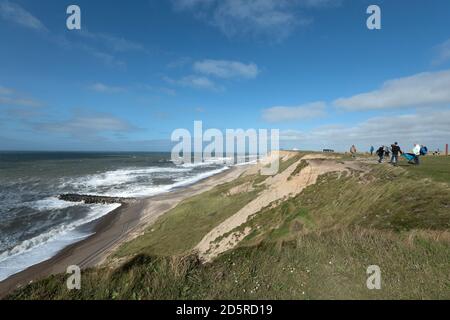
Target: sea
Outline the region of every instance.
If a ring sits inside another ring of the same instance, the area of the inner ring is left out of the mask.
[[[146,197],[172,191],[189,185],[229,169],[223,158],[212,158],[200,163],[175,165],[170,159],[170,153],[113,153],[61,152],[0,152],[0,281],[31,266],[51,258],[68,245],[80,241],[93,234],[95,221],[120,206],[119,204],[90,204],[67,202],[58,199],[58,195],[68,193],[121,197]]]

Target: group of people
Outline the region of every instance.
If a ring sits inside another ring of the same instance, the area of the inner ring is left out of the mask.
[[[377,162],[382,163],[384,159],[385,158],[389,158],[392,152],[391,160],[390,158],[390,163],[394,165],[395,167],[398,163],[398,159],[399,155],[403,154],[403,152],[398,144],[398,142],[393,143],[390,148],[387,146],[381,146],[376,152],[379,158]],[[373,154],[374,147],[372,145],[371,150],[371,154]]]
[[[390,159],[389,163],[397,167],[399,155],[403,155],[407,159],[409,164],[420,165],[420,156],[426,155],[428,151],[427,147],[419,144],[415,144],[414,147],[410,153],[404,153],[399,146],[398,142],[396,142],[389,147],[387,146],[381,146],[376,152],[379,158],[377,162],[382,163],[385,157]],[[370,150],[373,156],[374,149],[373,145]]]
[[[384,145],[380,146],[376,151],[373,145],[370,149],[370,154],[373,155],[375,151],[379,158],[377,162],[382,163],[385,158],[390,159],[389,163],[397,167],[399,159],[399,156],[402,155],[407,159],[409,164],[420,165],[420,157],[426,155],[428,151],[427,147],[419,144],[415,144],[414,147],[410,153],[403,153],[397,141],[389,147]],[[356,157],[357,150],[354,144],[350,149],[350,153],[352,157]]]

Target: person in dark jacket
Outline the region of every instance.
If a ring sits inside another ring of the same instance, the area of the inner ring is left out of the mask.
[[[376,152],[376,153],[379,157],[379,158],[378,162],[381,163],[382,163],[384,157],[385,151],[385,150],[384,146],[381,146]]]
[[[392,156],[390,162],[392,164],[395,166],[397,166],[398,162],[398,157],[400,153],[400,155],[403,153],[397,142],[396,142],[392,145],[391,146]]]

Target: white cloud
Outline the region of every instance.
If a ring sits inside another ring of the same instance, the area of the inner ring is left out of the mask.
[[[327,113],[325,112],[326,104],[323,102],[313,102],[315,103],[306,104],[298,106],[289,107],[285,106],[277,106],[263,110],[263,114],[262,116],[265,121],[274,123],[277,122],[285,122],[307,120],[324,116]]]
[[[45,33],[45,39],[63,48],[71,49],[75,48],[79,49],[102,61],[106,65],[122,69],[126,66],[125,62],[119,60],[111,53],[137,51],[148,52],[141,44],[133,42],[123,38],[104,33],[92,33],[83,28],[81,32],[70,33],[81,36],[87,40],[91,40],[92,46],[85,43],[72,41],[67,37],[63,35],[58,35],[52,34],[49,30],[39,19],[19,5],[6,0],[0,0],[0,18],[11,22],[26,28]],[[103,46],[102,50],[96,49],[100,46]]]
[[[122,87],[112,86],[106,85],[102,83],[96,83],[88,87],[92,90],[101,93],[116,93],[125,92],[126,90],[126,89]]]
[[[103,133],[121,133],[134,131],[138,129],[126,121],[109,114],[97,113],[92,114],[91,112],[87,113],[78,111],[73,117],[65,121],[59,121],[34,124],[35,129],[40,130],[57,133],[65,134],[76,137],[96,136],[100,137]]]
[[[238,61],[219,60],[205,59],[207,60],[198,61],[193,64],[193,69],[196,74],[188,75],[179,79],[175,79],[168,77],[162,77],[169,84],[198,89],[202,89],[221,92],[225,90],[225,87],[216,83],[209,77],[214,77],[222,79],[253,79],[260,73],[257,65],[253,63],[246,64]]]
[[[334,7],[339,6],[341,5],[343,0],[301,0],[303,1],[298,1],[302,6],[307,7],[313,8],[320,7]]]
[[[297,26],[310,24],[313,20],[303,14],[303,10],[314,7],[326,7],[340,4],[341,0],[255,0],[251,1],[245,0],[172,0],[175,9],[179,11],[189,11],[194,12],[195,16],[203,20],[220,29],[222,33],[230,37],[237,36],[268,36],[276,41],[284,40]]]
[[[341,98],[334,101],[334,105],[348,111],[410,107],[426,107],[450,104],[450,70],[445,71],[421,73],[408,77],[391,80],[385,82],[380,89],[373,91],[356,95],[348,98]]]
[[[0,105],[2,105],[12,107],[26,107],[35,108],[43,106],[41,102],[31,98],[26,97],[21,94],[16,93],[16,91],[10,88],[0,86]]]
[[[85,51],[101,61],[106,65],[112,67],[117,68],[122,70],[126,68],[126,63],[113,55],[103,52],[99,51],[96,49],[92,47],[82,45],[81,48]]]
[[[259,70],[257,65],[253,63],[245,64],[241,62],[236,61],[216,60],[202,60],[194,63],[194,69],[195,71],[203,74],[210,75],[222,78],[245,78],[250,79],[255,78],[259,74]]]
[[[141,89],[158,93],[164,94],[168,96],[176,96],[177,92],[173,89],[162,86],[155,86],[144,84],[138,84],[136,88]]]
[[[201,89],[215,91],[223,91],[224,89],[223,87],[218,85],[213,81],[207,77],[194,75],[190,75],[184,77],[180,79],[174,79],[167,77],[162,78],[170,84],[174,85],[178,85],[184,87],[188,87],[197,89]]]
[[[331,148],[337,150],[348,150],[353,143],[363,151],[367,151],[369,146],[373,145],[376,146],[391,144],[397,140],[406,151],[415,143],[425,144],[432,148],[442,148],[450,139],[450,108],[442,111],[424,112],[393,116],[374,117],[352,126],[336,125],[332,125],[319,127],[307,132],[291,130],[281,132],[281,140],[290,145],[302,148]]]
[[[0,108],[0,112],[5,115],[9,119],[17,120],[15,119],[24,120],[33,119],[40,115],[43,106],[43,103],[35,99],[22,94],[13,89],[1,86],[0,87],[0,106],[3,108]]]
[[[0,1],[0,15],[3,19],[7,20],[24,27],[32,29],[38,31],[47,31],[47,29],[41,21],[19,5],[6,0],[2,0],[4,1]]]
[[[225,34],[230,37],[242,34],[247,35],[266,35],[275,36],[280,40],[288,36],[294,27],[300,23],[306,23],[310,21],[298,19],[289,8],[288,2],[278,0],[274,1],[260,0],[255,1],[237,0],[231,1],[223,1],[214,14],[214,24]]]
[[[442,64],[450,60],[450,39],[448,39],[448,40],[441,44],[436,47],[435,46],[436,56],[433,61],[433,64],[436,65]]]
[[[13,90],[2,86],[0,86],[0,95],[11,95],[13,92]]]
[[[85,38],[102,44],[110,50],[117,52],[146,51],[143,45],[126,39],[125,38],[105,33],[95,33],[91,32],[84,28],[79,32],[75,33]]]
[[[186,57],[181,57],[171,62],[167,65],[167,67],[172,69],[184,67],[186,65],[191,63],[192,59],[190,57],[184,56]]]
[[[172,0],[174,6],[176,10],[180,10],[191,9],[197,6],[206,6],[214,4],[216,0]]]
[[[29,107],[38,107],[42,106],[42,103],[36,100],[32,99],[17,97],[0,97],[0,105],[18,106]]]

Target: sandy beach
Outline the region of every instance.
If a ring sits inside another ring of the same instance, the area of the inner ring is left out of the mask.
[[[76,265],[83,269],[102,264],[109,255],[121,244],[137,236],[163,214],[174,207],[185,199],[209,190],[215,186],[233,180],[246,170],[247,166],[238,166],[189,186],[166,193],[129,202],[99,219],[95,223],[95,233],[87,238],[64,249],[51,259],[35,265],[12,276],[0,283],[0,299],[17,288],[53,274],[64,273],[68,266]]]

